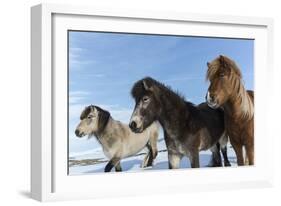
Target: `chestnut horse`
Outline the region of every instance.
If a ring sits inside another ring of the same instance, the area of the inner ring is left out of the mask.
[[[254,165],[254,95],[253,91],[247,91],[244,86],[240,70],[233,60],[225,56],[221,55],[209,63],[207,63],[208,68],[207,73],[207,79],[211,82],[206,96],[206,101],[211,108],[217,108],[221,107],[224,111],[225,128],[236,154],[238,165],[244,165],[245,163],[243,155],[243,147],[245,147],[246,155],[250,165]]]

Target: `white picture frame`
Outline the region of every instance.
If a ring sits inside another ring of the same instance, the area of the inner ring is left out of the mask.
[[[273,146],[273,134],[270,130],[269,122],[271,113],[268,109],[271,103],[271,96],[268,92],[273,86],[270,80],[273,75],[273,35],[273,19],[252,17],[240,17],[216,15],[204,15],[183,13],[122,10],[53,4],[41,4],[31,8],[31,92],[32,96],[31,103],[32,112],[31,117],[31,196],[38,201],[45,201],[94,198],[141,194],[171,193],[195,191],[204,191],[232,189],[251,187],[267,187],[272,186],[273,174]],[[66,157],[67,147],[65,138],[57,138],[65,135],[67,124],[66,120],[67,112],[65,101],[67,94],[67,72],[66,68],[67,41],[65,33],[68,29],[144,33],[226,37],[245,38],[255,39],[255,120],[255,140],[256,162],[254,167],[246,167],[201,169],[153,171],[153,172],[99,174],[86,176],[68,176],[66,171],[67,161]],[[154,183],[148,185],[148,181]]]

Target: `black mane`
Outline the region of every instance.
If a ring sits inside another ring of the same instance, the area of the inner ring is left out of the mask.
[[[183,95],[182,95],[177,91],[173,91],[170,86],[168,86],[150,77],[146,77],[136,82],[133,87],[131,91],[131,94],[133,98],[137,100],[146,94],[147,91],[145,89],[143,84],[144,80],[149,87],[150,87],[154,86],[160,88],[161,92],[168,98],[171,99],[175,99],[178,101],[184,102],[186,101]]]
[[[185,97],[178,92],[177,91],[173,91],[170,86],[168,86],[150,77],[145,77],[135,83],[131,91],[131,94],[133,98],[137,101],[147,93],[147,91],[145,90],[143,82],[145,81],[146,85],[149,87],[154,87],[158,88],[160,99],[162,99],[162,103],[164,103],[165,99],[169,99],[172,104],[166,105],[166,112],[171,111],[171,107],[175,108],[179,111],[178,114],[172,114],[179,117],[175,118],[180,120],[181,118],[182,122],[186,122],[187,126],[193,131],[197,129],[198,129],[198,125],[200,128],[200,118],[201,120],[200,110],[197,106],[190,102],[185,100]]]

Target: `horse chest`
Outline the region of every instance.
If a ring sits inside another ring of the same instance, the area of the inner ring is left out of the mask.
[[[116,155],[120,149],[120,139],[116,137],[113,133],[110,132],[98,138],[98,140],[101,145],[103,149],[103,151],[106,157],[110,159]]]
[[[227,118],[225,118],[225,122],[227,134],[229,135],[230,140],[238,143],[242,143],[243,144],[245,142],[244,137],[247,136],[247,133],[250,126],[248,122],[244,122],[238,119],[233,118],[229,117]]]

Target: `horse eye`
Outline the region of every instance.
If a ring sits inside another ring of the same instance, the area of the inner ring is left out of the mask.
[[[90,115],[89,114],[88,119],[92,119],[93,117],[94,116]]]
[[[150,99],[148,97],[144,97],[143,100],[145,102],[146,102]]]
[[[225,75],[226,74],[222,73],[221,72],[220,77],[224,77]]]

